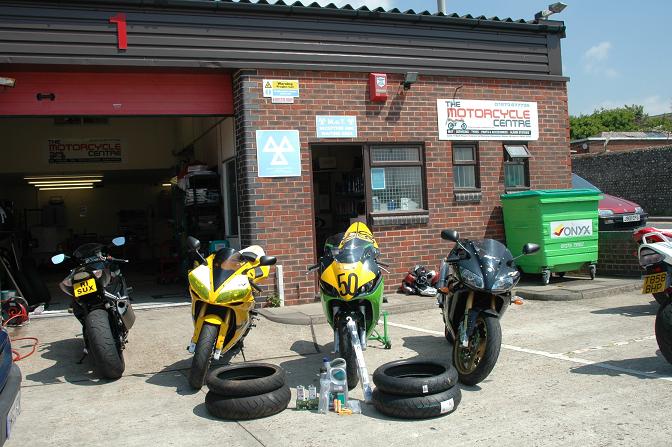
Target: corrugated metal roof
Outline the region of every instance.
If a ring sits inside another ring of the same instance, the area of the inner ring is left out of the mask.
[[[475,16],[468,14],[461,16],[455,13],[445,14],[437,12],[433,13],[426,10],[422,11],[417,11],[410,9],[403,11],[397,8],[387,9],[380,7],[372,9],[366,6],[355,8],[349,4],[340,7],[332,3],[323,6],[316,2],[308,3],[303,3],[300,1],[290,2],[286,2],[282,0],[271,1],[263,0],[209,0],[214,2],[223,3],[255,4],[259,5],[286,6],[304,8],[308,8],[327,9],[345,11],[356,11],[419,16],[425,16],[446,17],[470,20],[501,22],[509,23],[536,24],[534,20],[527,21],[523,19],[501,18],[496,16],[486,17],[485,15]]]

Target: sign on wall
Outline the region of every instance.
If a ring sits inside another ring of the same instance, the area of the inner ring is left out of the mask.
[[[48,164],[89,163],[119,163],[123,162],[123,147],[122,140],[117,138],[84,138],[80,139],[52,139],[48,140]]]
[[[593,232],[593,221],[589,219],[584,220],[566,221],[558,221],[550,223],[551,239],[578,237],[587,236],[592,236]]]
[[[357,138],[357,120],[356,116],[332,116],[316,115],[316,134],[317,138]]]
[[[281,80],[263,79],[263,96],[271,98],[273,103],[294,103],[294,98],[299,97],[299,80]]]
[[[539,136],[537,106],[536,102],[498,101],[450,99],[437,99],[437,107],[439,140],[492,140],[523,141],[537,140]]]
[[[258,173],[258,177],[293,177],[301,175],[300,150],[299,130],[257,130],[256,134]]]

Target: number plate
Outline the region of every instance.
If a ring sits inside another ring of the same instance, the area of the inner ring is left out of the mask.
[[[6,418],[6,437],[8,440],[11,436],[12,428],[16,422],[17,418],[21,411],[20,399],[21,393],[20,388],[16,397],[10,409]]]
[[[73,288],[75,297],[79,297],[83,295],[89,294],[97,291],[96,283],[94,278],[89,278],[91,279],[74,284]]]
[[[641,218],[639,214],[635,214],[631,215],[624,215],[623,218],[623,222],[635,222],[640,221]]]
[[[644,281],[642,290],[642,294],[649,294],[662,292],[666,289],[667,281],[667,273],[665,272],[649,275],[644,276]]]

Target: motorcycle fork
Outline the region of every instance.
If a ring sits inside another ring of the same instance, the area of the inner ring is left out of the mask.
[[[468,347],[468,339],[471,334],[469,329],[473,327],[473,325],[470,320],[470,312],[473,306],[474,292],[469,290],[464,312],[463,321],[459,328],[460,344],[464,347]]]

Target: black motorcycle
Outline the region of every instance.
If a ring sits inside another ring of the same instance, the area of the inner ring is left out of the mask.
[[[492,239],[474,240],[460,239],[457,230],[444,230],[441,234],[441,238],[457,243],[441,264],[438,287],[439,293],[438,302],[442,310],[446,339],[453,344],[452,357],[461,382],[467,385],[474,385],[484,380],[495,366],[501,347],[501,330],[499,319],[514,299],[511,292],[520,278],[511,253],[502,243]],[[523,248],[521,256],[534,253],[540,249],[537,244],[527,243]]]
[[[52,263],[59,264],[70,258],[77,264],[60,284],[61,289],[73,298],[72,306],[74,314],[82,325],[85,344],[84,353],[92,355],[96,371],[102,376],[109,379],[119,379],[125,370],[123,352],[127,339],[128,332],[134,324],[135,315],[131,305],[129,295],[131,288],[127,286],[118,264],[128,262],[128,260],[114,258],[107,253],[109,246],[98,243],[87,243],[76,249],[70,257],[60,253],[52,257]],[[125,242],[125,237],[116,237],[111,244],[115,246],[122,246]]]

